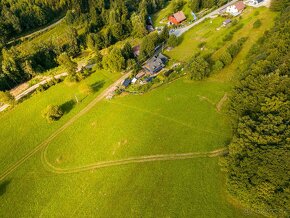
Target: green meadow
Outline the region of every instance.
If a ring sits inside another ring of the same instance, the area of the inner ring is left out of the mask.
[[[225,148],[229,142],[232,134],[229,120],[225,111],[226,103],[222,104],[221,111],[217,106],[225,94],[230,92],[232,85],[231,79],[244,60],[249,49],[262,34],[273,25],[274,14],[265,9],[259,9],[259,14],[254,17],[252,8],[246,10],[240,22],[245,22],[244,27],[234,35],[233,42],[244,35],[249,37],[242,50],[231,65],[206,80],[199,82],[193,82],[183,78],[142,95],[123,95],[110,100],[103,100],[65,129],[50,142],[20,165],[0,183],[0,217],[184,217],[256,217],[257,215],[245,210],[227,195],[223,173],[218,163],[219,159],[217,155],[194,155],[187,159],[169,158],[165,160],[153,159],[159,155],[203,154]],[[80,84],[60,83],[41,93],[35,94],[12,109],[0,115],[0,174],[49,137],[74,117],[120,76],[104,71],[97,71],[82,82],[91,85],[94,89],[94,93],[88,96],[80,92]],[[215,31],[223,19],[217,18],[211,22],[207,21],[195,27],[184,35],[182,44],[166,54],[176,61],[186,61],[196,52],[199,42],[206,41],[205,51],[214,50],[218,52],[222,37],[231,27]],[[41,111],[49,104],[60,104],[66,113],[59,121],[49,124],[41,116]],[[252,29],[252,23],[259,18],[263,25],[257,30]],[[151,161],[141,162],[143,157],[151,157]],[[93,166],[103,162],[103,167],[97,168]],[[129,163],[120,161],[131,159],[135,160]],[[75,96],[81,103],[75,104]],[[105,163],[118,163],[111,166]]]

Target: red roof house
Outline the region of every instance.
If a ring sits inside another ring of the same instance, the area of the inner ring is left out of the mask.
[[[169,19],[170,22],[177,25],[181,23],[185,20],[186,20],[186,17],[182,11],[178,11],[178,12],[170,16]]]

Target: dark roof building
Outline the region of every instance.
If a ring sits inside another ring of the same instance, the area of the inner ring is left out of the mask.
[[[167,63],[168,59],[168,58],[160,53],[158,55],[154,55],[152,58],[147,61],[143,67],[143,69],[151,74],[154,74],[158,72],[164,68],[166,63]]]
[[[125,88],[129,86],[131,83],[131,79],[128,78],[124,80],[122,84],[122,86],[126,87]]]

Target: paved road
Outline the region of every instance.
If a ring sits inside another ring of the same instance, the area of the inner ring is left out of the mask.
[[[59,135],[70,126],[78,119],[82,116],[89,112],[96,104],[102,100],[117,86],[125,79],[130,76],[131,72],[128,72],[111,85],[99,95],[82,110],[77,114],[74,116],[66,123],[41,143],[34,148],[21,158],[15,163],[7,168],[0,176],[0,181],[4,180],[7,176],[13,172],[19,167],[27,160],[35,154],[40,150],[44,148]]]
[[[197,25],[202,22],[208,18],[211,18],[213,16],[218,15],[220,11],[224,9],[230,5],[234,4],[235,3],[240,0],[234,0],[230,2],[225,5],[224,5],[221,7],[212,12],[201,18],[195,22],[183,28],[176,29],[172,32],[170,33],[171,35],[173,34],[177,36],[178,37],[185,33],[186,32],[193,27]]]
[[[7,43],[8,45],[16,41],[22,39],[20,40],[24,40],[33,36],[37,34],[41,33],[54,27],[63,21],[65,17],[64,17],[60,19],[54,23],[44,28],[29,34],[24,36],[20,36],[15,39],[12,40]]]

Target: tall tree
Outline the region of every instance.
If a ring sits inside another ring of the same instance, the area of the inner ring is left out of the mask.
[[[139,15],[134,13],[131,17],[132,27],[133,25],[132,35],[138,38],[144,37],[147,33],[147,31],[145,27],[145,22],[144,18],[143,18]]]
[[[68,74],[73,75],[76,73],[77,67],[77,63],[76,63],[69,57],[67,53],[62,53],[62,54],[58,56],[57,60],[60,65],[64,66],[68,73]]]

